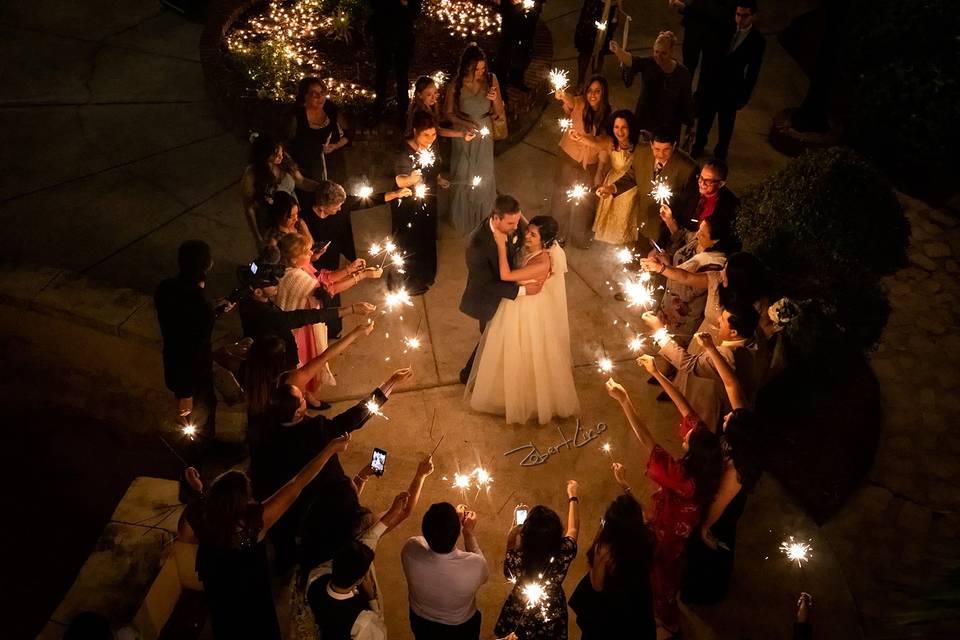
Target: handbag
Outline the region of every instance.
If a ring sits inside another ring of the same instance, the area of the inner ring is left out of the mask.
[[[506,116],[505,114],[501,117],[493,119],[493,140],[502,140],[507,138],[508,134],[508,128]]]

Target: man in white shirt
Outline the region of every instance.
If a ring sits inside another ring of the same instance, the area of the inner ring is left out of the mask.
[[[476,605],[476,591],[488,580],[489,570],[474,534],[477,520],[475,512],[454,508],[451,504],[445,502],[432,505],[422,519],[422,536],[411,537],[402,548],[401,559],[408,586],[411,627],[416,640],[478,640],[480,632],[481,615]],[[462,530],[465,550],[457,549],[457,542]]]
[[[308,592],[308,600],[324,640],[386,640],[387,632],[369,572],[375,552],[363,542],[355,540],[335,554],[332,563],[332,572],[322,576],[313,583]]]

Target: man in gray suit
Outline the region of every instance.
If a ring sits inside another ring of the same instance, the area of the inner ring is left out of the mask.
[[[508,195],[501,195],[496,198],[494,210],[472,233],[466,251],[466,262],[468,270],[467,282],[459,307],[460,311],[479,321],[481,334],[496,312],[502,298],[514,300],[519,295],[534,295],[540,292],[543,283],[519,284],[500,280],[497,246],[492,235],[494,228],[508,236],[507,244],[508,258],[513,269],[518,267],[523,244],[524,227],[519,204],[516,199]],[[466,385],[476,354],[476,346],[459,375],[460,382]]]

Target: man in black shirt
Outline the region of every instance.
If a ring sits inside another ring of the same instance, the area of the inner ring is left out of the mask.
[[[395,386],[412,375],[411,368],[398,369],[380,386],[347,410],[332,418],[321,415],[308,417],[306,400],[299,388],[288,384],[279,384],[271,399],[270,420],[249,433],[251,461],[249,471],[254,497],[262,501],[274,493],[333,439],[362,428],[373,414],[367,406],[370,401],[382,408]],[[294,536],[298,522],[312,501],[334,480],[347,478],[336,454],[305,489],[288,511],[271,529],[269,535],[275,547],[277,568],[281,570],[294,560]]]
[[[195,427],[195,432],[187,442],[184,452],[188,464],[199,467],[202,450],[214,439],[217,401],[213,380],[212,332],[218,311],[205,295],[205,278],[213,263],[209,244],[199,240],[190,240],[181,244],[178,250],[178,275],[160,283],[155,292],[154,301],[162,338],[162,350],[165,384],[174,395],[178,404],[177,413],[180,420]],[[218,301],[224,313],[234,306]]]

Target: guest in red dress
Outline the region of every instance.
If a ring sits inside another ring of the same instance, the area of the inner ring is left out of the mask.
[[[690,409],[684,399],[681,408],[680,438],[683,444],[684,454],[679,460],[670,455],[653,437],[646,424],[639,416],[626,390],[610,378],[606,384],[609,395],[619,402],[630,425],[641,444],[651,449],[645,474],[659,487],[652,497],[647,520],[656,540],[651,576],[655,614],[661,625],[672,635],[680,632],[680,624],[677,595],[683,573],[686,545],[691,534],[697,530],[703,510],[715,494],[724,469],[719,437],[708,429]],[[674,393],[682,400],[681,395],[673,389]]]

